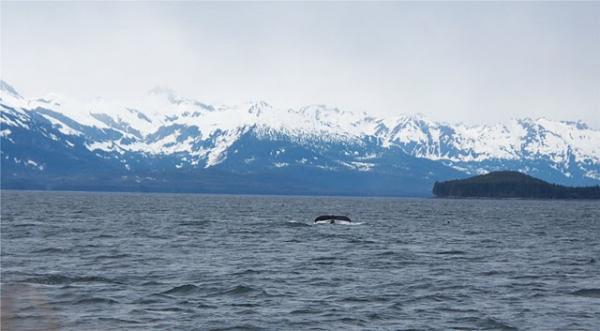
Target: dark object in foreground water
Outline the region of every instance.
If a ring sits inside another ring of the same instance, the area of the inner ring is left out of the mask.
[[[570,187],[552,184],[531,176],[515,171],[501,171],[459,180],[454,180],[443,182],[436,182],[433,188],[433,194],[438,197],[466,197],[489,198],[523,198],[546,199],[600,199],[600,186],[580,187]]]
[[[323,223],[328,222],[332,224],[335,224],[337,220],[338,221],[351,222],[350,218],[346,216],[330,215],[322,215],[315,218],[314,223],[323,222]]]

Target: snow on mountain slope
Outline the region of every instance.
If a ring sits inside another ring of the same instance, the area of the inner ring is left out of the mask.
[[[591,129],[578,123],[550,121],[542,118],[535,120],[528,119],[511,121],[507,125],[501,124],[490,126],[480,126],[450,125],[440,124],[420,119],[414,120],[403,118],[390,132],[388,136],[389,142],[404,145],[415,143],[421,148],[414,151],[417,155],[432,159],[445,159],[453,161],[481,161],[489,159],[515,159],[525,157],[529,155],[537,157],[546,156],[556,162],[566,162],[565,153],[571,148],[577,159],[589,159],[600,162],[600,131]]]
[[[198,166],[209,168],[220,164],[230,155],[232,146],[245,135],[252,134],[265,141],[285,140],[316,151],[324,145],[346,146],[342,154],[352,157],[337,163],[357,170],[370,171],[377,168],[375,163],[364,163],[364,155],[374,155],[374,159],[389,151],[400,150],[409,155],[438,162],[469,173],[488,171],[490,162],[500,167],[507,162],[518,162],[524,171],[533,162],[542,162],[567,177],[572,176],[574,170],[581,171],[584,177],[600,181],[600,130],[594,130],[579,122],[562,122],[543,119],[529,119],[513,120],[505,124],[472,126],[434,122],[420,115],[404,115],[386,118],[377,118],[364,113],[355,113],[321,105],[313,105],[295,109],[279,109],[263,101],[232,105],[215,106],[180,96],[167,88],[153,88],[143,99],[126,103],[109,101],[99,98],[86,103],[53,94],[32,101],[22,97],[7,83],[1,81],[2,138],[10,139],[12,127],[27,128],[34,115],[43,118],[62,135],[82,137],[89,152],[107,153],[124,160],[126,153],[140,153],[146,155],[177,155],[177,167]],[[305,156],[298,160],[272,161],[280,167],[301,162]],[[375,146],[367,145],[366,141],[375,141]],[[323,163],[320,167],[332,167]]]

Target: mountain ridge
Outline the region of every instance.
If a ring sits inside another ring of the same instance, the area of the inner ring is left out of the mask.
[[[82,159],[115,169],[114,175],[134,177],[153,167],[162,173],[201,172],[214,168],[240,174],[274,173],[272,171],[310,169],[334,176],[347,172],[355,174],[366,173],[374,177],[386,175],[405,180],[414,174],[421,187],[397,191],[425,193],[425,186],[437,180],[482,173],[502,169],[521,170],[554,182],[577,185],[600,183],[600,131],[590,128],[582,122],[518,119],[505,124],[485,125],[449,124],[430,120],[421,115],[405,115],[383,118],[322,105],[311,105],[294,109],[277,109],[263,100],[239,105],[212,105],[193,99],[181,97],[171,90],[156,90],[145,99],[133,104],[122,104],[99,98],[84,103],[61,96],[52,95],[38,99],[25,99],[7,83],[1,82],[1,104],[3,186],[16,180],[27,181],[33,178],[30,172],[34,162],[42,178],[51,178],[61,163],[39,150],[42,146],[66,157],[75,167]]]

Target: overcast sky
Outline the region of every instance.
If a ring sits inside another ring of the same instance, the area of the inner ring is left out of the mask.
[[[110,99],[126,99],[140,96],[155,85],[168,86],[180,94],[208,102],[229,104],[260,99],[279,107],[296,107],[308,104],[327,104],[354,111],[365,111],[384,116],[403,113],[421,113],[433,119],[450,122],[489,123],[523,117],[544,117],[560,120],[582,120],[600,129],[600,2],[576,3],[309,3],[145,3],[141,2],[103,3],[75,2],[53,3],[26,3],[1,1],[1,77],[27,97],[38,97],[52,91],[84,100],[100,96]]]

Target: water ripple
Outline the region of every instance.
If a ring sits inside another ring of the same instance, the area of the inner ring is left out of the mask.
[[[278,197],[2,191],[1,223],[2,329],[125,330],[372,330],[596,330],[600,322],[600,262],[600,206],[590,201],[470,200],[308,197]],[[349,213],[359,226],[312,225],[315,216],[334,212]]]

